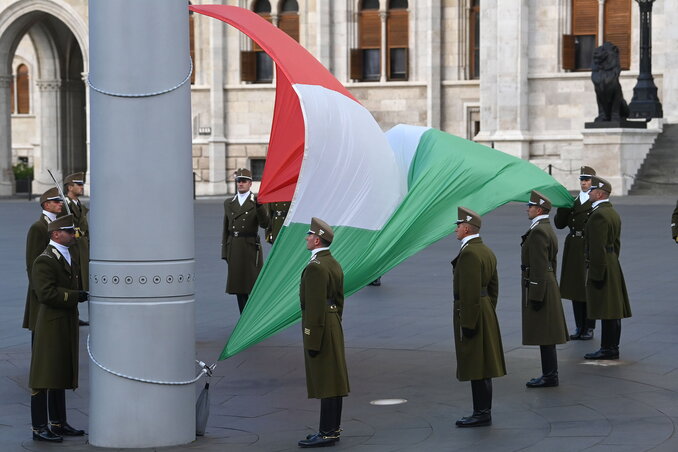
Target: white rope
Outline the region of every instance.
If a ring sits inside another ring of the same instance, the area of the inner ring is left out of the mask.
[[[205,375],[212,376],[212,371],[216,368],[216,363],[209,366],[204,363],[204,362],[196,360],[196,362],[202,369],[200,373],[194,379],[186,381],[166,381],[146,379],[127,375],[114,371],[104,366],[95,359],[91,351],[90,344],[90,337],[88,334],[87,339],[87,349],[89,357],[98,367],[107,372],[119,377],[135,381],[146,383],[164,385],[188,385],[196,382]]]
[[[135,94],[118,93],[114,92],[106,91],[97,87],[93,85],[88,74],[87,79],[87,83],[89,87],[98,92],[102,94],[116,97],[135,98],[146,97],[150,97],[159,95],[167,93],[177,89],[186,83],[190,78],[192,74],[193,70],[193,65],[192,60],[193,59],[189,58],[189,71],[187,76],[178,84],[170,88],[165,90],[147,93]]]

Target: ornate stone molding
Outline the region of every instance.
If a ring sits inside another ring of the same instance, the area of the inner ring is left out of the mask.
[[[36,80],[36,85],[41,92],[45,92],[58,91],[62,88],[63,84],[62,80]]]

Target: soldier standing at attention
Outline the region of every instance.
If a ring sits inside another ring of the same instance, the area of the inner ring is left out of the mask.
[[[521,251],[521,265],[523,286],[522,297],[522,327],[523,345],[540,345],[542,376],[532,379],[525,384],[529,388],[553,387],[559,385],[556,345],[566,343],[568,337],[558,284],[555,274],[557,262],[558,241],[549,220],[549,212],[552,206],[550,200],[542,194],[533,190],[528,204],[527,215],[532,222],[527,232],[522,236]]]
[[[29,381],[31,391],[31,415],[34,440],[61,442],[64,436],[82,436],[86,432],[74,428],[68,424],[66,416],[65,389],[74,389],[78,387],[78,347],[79,341],[77,304],[85,301],[89,298],[87,292],[81,290],[77,261],[71,258],[69,247],[75,242],[75,231],[72,215],[66,215],[51,222],[48,227],[50,241],[42,253],[36,258],[32,268],[31,283],[39,305],[35,328],[35,339],[32,352]]]
[[[678,203],[677,201],[676,207],[673,212],[672,217],[671,230],[672,228],[672,237],[675,242],[678,243],[678,225],[677,227],[678,221]]]
[[[619,261],[620,250],[621,222],[620,217],[609,201],[611,186],[609,182],[602,178],[593,175],[590,196],[592,203],[592,210],[585,227],[585,253],[588,271],[586,284],[588,317],[594,319],[601,319],[601,347],[598,351],[586,354],[585,359],[618,359],[621,328],[621,319],[631,317],[632,313],[622,270]]]
[[[266,241],[271,244],[274,243],[282,227],[291,204],[289,201],[284,201],[280,202],[275,202],[266,204],[270,221],[270,222],[265,234]]]
[[[23,323],[23,328],[26,328],[33,332],[34,330],[38,312],[39,304],[32,289],[31,276],[33,263],[38,256],[42,253],[49,242],[48,225],[57,219],[57,215],[61,214],[63,206],[63,201],[56,187],[53,187],[42,194],[40,198],[40,203],[42,212],[38,220],[32,224],[28,231],[26,245],[26,268],[29,281]]]
[[[84,191],[85,176],[84,172],[79,172],[67,176],[64,180],[64,191],[70,212],[73,216],[76,234],[76,242],[71,248],[71,253],[77,257],[80,269],[80,280],[84,291],[88,290],[89,276],[89,244],[88,221],[87,214],[88,216],[89,208],[80,202],[79,197],[83,195]],[[84,326],[90,323],[79,319],[79,325]]]
[[[258,203],[255,195],[250,191],[252,183],[252,173],[243,167],[234,172],[238,191],[233,198],[224,202],[225,216],[224,214],[222,241],[222,258],[228,262],[228,271],[226,292],[230,294],[236,294],[240,314],[244,309],[249,295],[263,265],[263,254],[258,232],[258,227],[265,228],[269,225],[268,211],[264,205]]]
[[[504,376],[506,371],[502,341],[496,313],[496,307],[498,299],[498,279],[495,254],[482,241],[480,237],[481,218],[475,211],[459,206],[458,211],[457,229],[455,233],[457,240],[461,241],[461,249],[457,257],[452,261],[453,271],[453,316],[455,347],[457,360],[457,377],[459,381],[471,381],[473,404],[473,414],[455,421],[458,427],[474,427],[491,425],[492,386],[492,378]]]
[[[311,259],[301,275],[300,292],[304,355],[308,398],[321,398],[319,431],[298,442],[301,448],[320,447],[332,445],[339,440],[343,397],[347,396],[350,391],[345,356],[343,331],[341,322],[344,304],[344,276],[342,268],[332,255],[329,248],[333,240],[334,233],[331,227],[323,221],[313,217],[306,238],[306,248],[311,251]]]
[[[558,208],[554,220],[555,225],[559,230],[569,226],[570,231],[565,240],[562,261],[560,288],[561,297],[572,300],[573,312],[576,326],[576,330],[570,336],[570,340],[590,340],[594,338],[595,320],[587,318],[586,295],[586,265],[584,259],[584,242],[583,231],[590,212],[592,203],[588,196],[591,185],[591,177],[597,173],[593,168],[582,165],[579,178],[581,191],[570,208]]]

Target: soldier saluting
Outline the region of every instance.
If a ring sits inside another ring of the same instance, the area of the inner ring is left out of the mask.
[[[522,327],[523,345],[539,345],[541,358],[542,376],[532,379],[525,384],[529,388],[553,387],[559,385],[556,344],[567,343],[567,330],[558,285],[555,274],[557,262],[558,242],[549,220],[549,212],[552,206],[551,201],[540,192],[532,190],[526,214],[532,222],[527,232],[522,236],[521,251],[521,265],[523,285],[522,298]]]
[[[263,255],[258,232],[258,227],[265,228],[269,225],[269,219],[266,207],[258,202],[255,194],[250,191],[252,183],[252,173],[243,167],[234,172],[238,191],[233,198],[224,202],[224,215],[222,241],[222,258],[228,262],[228,271],[226,292],[230,294],[236,294],[240,314],[244,309],[249,295],[263,265]]]
[[[581,191],[570,208],[558,208],[554,220],[555,225],[559,230],[569,226],[570,231],[566,237],[563,250],[560,289],[561,298],[571,299],[576,327],[575,332],[569,336],[571,340],[590,340],[594,338],[595,320],[587,318],[586,293],[585,283],[586,279],[586,266],[584,256],[584,242],[583,231],[592,207],[592,202],[589,198],[589,193],[591,186],[591,179],[596,173],[593,168],[582,165],[579,178]]]
[[[619,261],[621,229],[621,219],[609,200],[611,189],[610,183],[602,178],[593,175],[590,196],[593,202],[591,213],[585,227],[585,252],[587,267],[587,280],[586,285],[588,318],[601,319],[601,346],[599,350],[585,355],[585,359],[618,359],[621,330],[621,319],[631,317],[631,309],[623,274]]]
[[[471,381],[473,401],[473,412],[471,416],[463,417],[456,421],[457,427],[474,427],[491,425],[492,386],[492,378],[504,376],[506,372],[502,341],[495,309],[498,298],[498,279],[495,254],[482,241],[480,237],[481,218],[475,211],[459,206],[456,234],[457,240],[461,241],[461,249],[458,256],[452,261],[453,271],[453,294],[454,298],[453,313],[455,347],[457,362],[457,377],[459,381]]]
[[[344,304],[344,276],[342,268],[332,255],[329,248],[334,238],[334,233],[331,227],[323,221],[313,217],[306,238],[306,248],[312,252],[310,261],[302,273],[300,287],[300,301],[302,317],[303,344],[308,398],[321,398],[319,431],[298,442],[301,448],[320,447],[332,445],[339,440],[343,397],[347,396],[350,391],[345,357],[343,332],[341,323]]]

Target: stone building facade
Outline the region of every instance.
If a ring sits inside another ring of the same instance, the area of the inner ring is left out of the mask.
[[[678,0],[656,1],[653,15],[653,72],[666,117],[650,122],[647,130],[636,132],[625,130],[584,131],[584,123],[596,117],[597,109],[589,71],[564,69],[565,46],[576,25],[576,8],[597,6],[599,28],[607,27],[607,8],[626,8],[629,15],[629,69],[622,72],[621,81],[627,101],[631,98],[639,68],[639,11],[633,0],[227,0],[222,3],[251,9],[292,35],[324,64],[374,116],[384,131],[399,123],[430,126],[495,147],[546,169],[550,165],[554,176],[572,190],[577,186],[576,172],[581,164],[598,164],[613,181],[626,187],[664,123],[678,122],[678,79],[674,73],[678,67],[672,43],[678,42],[678,29],[669,25],[678,19]],[[0,0],[0,196],[13,193],[12,166],[22,160],[35,167],[34,192],[50,185],[47,168],[59,175],[88,168],[87,103],[86,77],[90,58],[87,43],[87,0]],[[197,195],[217,195],[233,191],[232,174],[237,167],[248,167],[260,174],[266,155],[275,95],[275,77],[251,40],[234,28],[206,16],[190,14],[191,44],[195,70],[192,82],[193,158]],[[617,141],[623,142],[622,158],[617,162],[600,153]],[[192,4],[215,4],[200,0]]]

